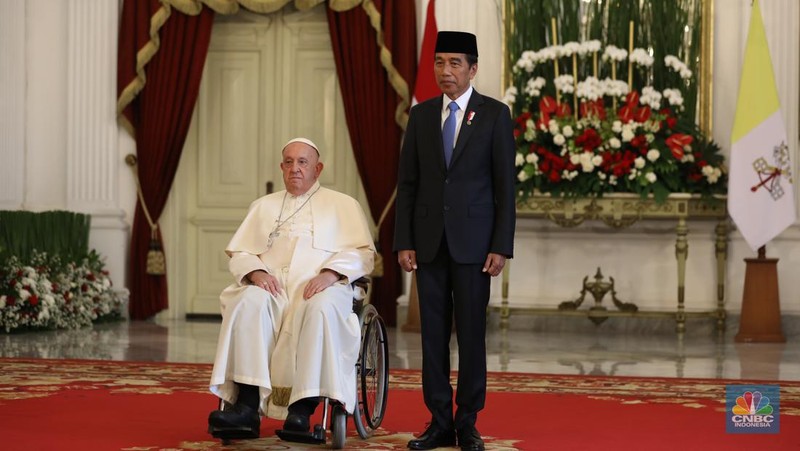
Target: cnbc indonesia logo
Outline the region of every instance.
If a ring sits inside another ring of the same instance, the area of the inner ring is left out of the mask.
[[[773,407],[770,403],[770,398],[764,395],[759,391],[747,391],[736,398],[736,402],[732,409],[732,415],[730,418],[733,428],[762,429],[772,429],[776,419]]]

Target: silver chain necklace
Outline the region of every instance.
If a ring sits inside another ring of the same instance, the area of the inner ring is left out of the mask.
[[[310,201],[313,196],[321,187],[320,185],[315,191],[310,194],[306,200],[290,215],[285,219],[281,221],[286,199],[288,195],[288,190],[284,195],[282,202],[280,211],[279,216],[276,220],[276,224],[273,229],[269,235],[268,242],[268,249],[272,246],[274,239],[280,235],[279,229],[282,226],[292,218]]]

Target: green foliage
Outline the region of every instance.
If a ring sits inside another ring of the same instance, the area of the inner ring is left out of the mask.
[[[32,212],[28,211],[0,211],[0,257],[12,255],[16,256],[24,261],[30,260],[35,250],[59,257],[64,261],[79,261],[88,255],[88,242],[91,217],[89,215],[65,211]]]

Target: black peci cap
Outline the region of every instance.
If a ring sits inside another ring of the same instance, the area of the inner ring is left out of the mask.
[[[478,56],[477,41],[475,35],[470,33],[454,31],[438,31],[435,49],[435,53],[460,53]]]

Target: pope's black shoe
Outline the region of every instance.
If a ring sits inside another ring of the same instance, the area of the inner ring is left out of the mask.
[[[443,429],[434,423],[431,423],[424,433],[417,438],[409,441],[407,445],[409,449],[416,450],[428,450],[440,447],[451,447],[456,445],[456,440],[455,431]]]
[[[458,444],[461,450],[468,451],[485,451],[484,443],[480,435],[480,434],[474,426],[467,426],[457,431]]]
[[[310,428],[310,419],[308,415],[306,415],[295,413],[289,413],[285,421],[284,422],[283,429],[288,431],[299,432],[308,432]]]
[[[236,404],[225,410],[217,410],[210,412],[208,420],[210,432],[215,436],[234,436],[237,438],[258,438],[260,434],[260,418],[257,411],[243,404]]]

